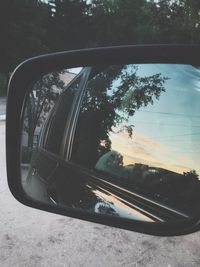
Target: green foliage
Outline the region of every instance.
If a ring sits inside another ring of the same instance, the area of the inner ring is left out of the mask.
[[[113,45],[155,43],[200,43],[200,0],[179,0],[175,1],[167,0],[160,0],[156,1],[150,0],[94,0],[90,1],[82,0],[53,0],[49,1],[29,0],[7,0],[0,3],[0,33],[1,37],[0,48],[0,72],[4,74],[7,80],[15,67],[22,61],[27,58],[40,54],[57,51],[89,47]]]
[[[7,1],[2,1],[0,8],[0,20],[2,26],[1,33],[1,42],[0,57],[1,59],[0,64],[0,69],[7,73],[12,71],[21,61],[29,57],[43,53],[48,51],[47,42],[46,44],[47,38],[46,38],[48,19],[49,13],[47,5],[42,4],[42,3],[35,0],[9,0]]]
[[[90,38],[90,25],[89,24],[91,19],[89,15],[89,5],[87,5],[85,1],[81,0],[75,0],[71,1],[67,0],[59,1],[61,0],[55,0],[54,5],[55,11],[49,19],[49,24],[47,40],[50,48],[55,51],[64,50],[75,49],[80,48],[86,46],[87,40],[91,39]]]
[[[94,0],[93,3],[92,13],[96,29],[96,42],[106,45],[119,44],[157,43],[199,43],[200,39],[200,4],[199,0],[182,0],[178,1],[162,0],[156,1],[134,0],[136,1],[128,0],[106,0],[98,1]]]

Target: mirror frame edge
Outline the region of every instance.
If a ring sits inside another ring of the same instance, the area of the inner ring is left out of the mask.
[[[44,55],[27,60],[18,66],[13,73],[9,82],[8,101],[6,115],[6,153],[7,169],[8,185],[14,197],[22,203],[28,206],[42,210],[76,218],[134,231],[154,235],[164,236],[181,235],[195,232],[200,229],[200,214],[194,218],[177,224],[173,223],[148,223],[119,218],[114,218],[97,214],[91,214],[81,211],[70,209],[67,210],[63,208],[51,206],[33,200],[26,195],[21,185],[20,162],[20,156],[21,134],[24,106],[26,96],[30,86],[36,79],[49,72],[68,67],[74,67],[99,64],[117,64],[130,62],[133,63],[159,63],[200,64],[200,59],[196,56],[200,49],[200,45],[193,46],[189,45],[147,45],[143,46],[129,46],[111,47],[77,50]]]

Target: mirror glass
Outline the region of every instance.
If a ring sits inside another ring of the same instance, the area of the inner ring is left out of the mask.
[[[170,222],[184,220],[194,216],[199,212],[200,198],[200,151],[200,70],[197,66],[176,64],[130,64],[126,65],[92,66],[61,70],[45,75],[32,86],[26,100],[21,143],[21,177],[24,190],[28,196],[35,200],[66,209],[71,208],[87,212],[148,222]]]

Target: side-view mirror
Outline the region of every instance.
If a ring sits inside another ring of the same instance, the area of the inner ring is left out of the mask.
[[[6,125],[7,171],[10,190],[17,200],[28,206],[55,213],[113,226],[155,235],[179,235],[197,231],[200,227],[200,90],[200,61],[199,54],[200,46],[187,46],[164,45],[160,46],[129,46],[89,49],[51,54],[33,58],[24,62],[14,71],[9,84]]]

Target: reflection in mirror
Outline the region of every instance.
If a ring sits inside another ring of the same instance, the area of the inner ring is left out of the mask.
[[[45,75],[42,79],[35,83],[27,98],[24,114],[24,123],[22,135],[21,172],[23,187],[27,195],[36,200],[65,208],[72,208],[91,213],[95,213],[149,222],[169,222],[185,220],[198,213],[200,200],[199,164],[200,160],[199,148],[200,144],[200,70],[192,65],[164,64],[131,64],[125,65],[97,66],[63,70]]]

